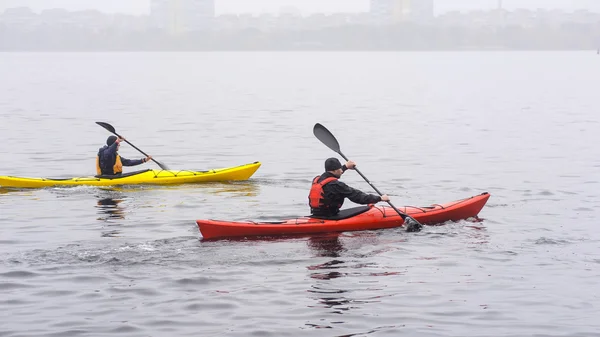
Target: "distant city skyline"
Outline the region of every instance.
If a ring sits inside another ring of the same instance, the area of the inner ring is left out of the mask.
[[[248,13],[252,14],[271,13],[278,13],[282,10],[286,11],[293,8],[303,15],[318,13],[355,12],[367,12],[369,8],[369,0],[216,0],[216,15]],[[64,8],[68,10],[77,10],[94,9],[109,13],[149,14],[149,0],[11,0],[0,0],[0,12],[9,7],[27,6],[36,11],[53,8]],[[592,11],[600,12],[600,0],[503,0],[503,7],[508,10],[519,8],[534,9],[538,8],[570,10],[585,9]],[[497,7],[499,0],[436,0],[435,7],[436,14],[454,10],[489,10]]]
[[[0,14],[0,25],[2,36],[0,51],[181,51],[294,50],[350,50],[357,51],[450,50],[595,50],[599,47],[597,26],[600,21],[600,12],[557,11],[509,11],[501,14],[489,9],[448,12],[434,16],[430,0],[422,0],[413,7],[402,0],[372,0],[373,10],[360,13],[342,12],[338,15],[307,15],[302,17],[285,15],[257,16],[215,15],[216,4],[211,0],[152,0],[151,15],[114,15],[108,12],[79,11],[75,8],[65,8],[69,12],[53,11],[32,13],[20,9]],[[289,7],[285,12],[297,12]]]

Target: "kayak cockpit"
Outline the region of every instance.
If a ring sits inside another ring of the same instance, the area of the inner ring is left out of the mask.
[[[153,170],[151,169],[146,169],[144,170],[135,171],[131,172],[122,174],[112,175],[98,175],[94,176],[95,178],[106,179],[117,179],[129,177],[133,176]]]
[[[331,220],[340,220],[347,219],[366,212],[367,211],[373,207],[371,206],[358,206],[360,207],[355,207],[342,210],[338,211],[340,212],[334,216],[324,216],[312,215],[308,216],[308,217],[316,219]]]

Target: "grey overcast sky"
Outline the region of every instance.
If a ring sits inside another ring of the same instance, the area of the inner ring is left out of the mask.
[[[367,11],[369,6],[369,0],[216,0],[217,15],[229,13],[278,13],[282,7],[296,7],[303,15],[319,12],[325,13],[340,12],[354,12]],[[136,14],[148,14],[150,0],[0,0],[0,10],[7,8],[19,6],[28,6],[37,11],[50,8],[65,8],[69,10],[95,9],[107,12],[116,12]],[[600,0],[503,0],[505,9],[526,8],[532,9],[539,8],[572,10],[579,9],[586,9],[600,12]],[[497,6],[498,0],[436,0],[436,13],[454,10],[490,9]]]

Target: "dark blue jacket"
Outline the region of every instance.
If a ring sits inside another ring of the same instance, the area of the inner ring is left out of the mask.
[[[118,156],[123,166],[135,166],[144,163],[144,159],[133,160],[127,159],[120,156],[117,152],[117,148],[118,144],[116,142],[109,146],[106,145],[99,149],[98,154],[98,164],[102,175],[113,175],[118,174],[123,172],[114,172],[114,167],[117,161]]]

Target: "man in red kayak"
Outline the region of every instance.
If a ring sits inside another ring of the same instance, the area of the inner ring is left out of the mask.
[[[124,138],[118,138],[115,136],[109,136],[107,140],[106,145],[99,149],[96,161],[97,175],[117,175],[122,173],[122,166],[136,166],[147,162],[151,160],[151,156],[141,159],[135,160],[131,160],[121,157],[118,153],[120,142],[124,140]]]
[[[320,176],[314,178],[309,195],[309,203],[312,215],[325,217],[334,216],[339,213],[345,199],[346,198],[357,204],[372,204],[383,201],[390,201],[389,197],[386,195],[381,196],[364,193],[347,185],[339,180],[342,174],[348,169],[352,169],[356,166],[353,161],[349,161],[343,166],[337,158],[330,158],[325,161],[325,172]]]

